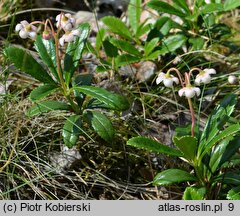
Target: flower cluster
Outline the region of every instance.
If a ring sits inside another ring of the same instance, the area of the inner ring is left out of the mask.
[[[16,25],[15,30],[19,35],[22,39],[30,38],[34,40],[36,39],[37,35],[37,27],[33,24],[43,24],[45,28],[42,35],[44,39],[48,40],[55,36],[57,36],[59,31],[62,30],[65,32],[59,40],[59,44],[64,47],[64,43],[73,41],[75,37],[80,35],[80,34],[79,30],[75,29],[76,20],[75,19],[71,14],[67,13],[67,14],[62,13],[56,16],[56,26],[58,29],[57,33],[54,32],[53,26],[50,21],[51,20],[46,20],[46,22],[35,21],[31,23],[29,23],[25,20],[21,21],[20,23]]]
[[[194,81],[195,84],[197,85],[210,83],[211,79],[211,75],[216,73],[215,69],[206,69],[202,70],[198,68],[194,68],[187,73],[185,73],[185,78],[184,82],[182,76],[180,73],[177,69],[173,68],[170,68],[167,73],[160,72],[156,80],[157,85],[158,84],[162,82],[163,82],[164,86],[169,87],[173,87],[173,84],[179,84],[179,79],[182,86],[182,88],[178,91],[179,97],[184,96],[188,98],[191,98],[195,96],[195,95],[199,96],[201,92],[200,88],[192,86],[190,82],[190,79],[192,75],[192,71],[196,70],[199,72]],[[174,71],[178,74],[178,78],[169,73],[172,71]]]

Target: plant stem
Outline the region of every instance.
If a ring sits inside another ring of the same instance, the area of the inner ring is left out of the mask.
[[[194,138],[194,134],[195,120],[194,111],[191,99],[189,97],[188,100],[191,116],[192,120],[191,133]]]

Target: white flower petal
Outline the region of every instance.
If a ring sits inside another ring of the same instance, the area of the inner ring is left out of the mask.
[[[208,69],[204,69],[203,71],[207,73],[208,74],[216,74],[216,70],[212,68]]]
[[[28,36],[29,35],[28,32],[26,32],[23,28],[21,31],[20,29],[19,35],[21,38],[26,39]]]
[[[176,77],[172,77],[172,80],[177,84],[179,84],[179,79]]]
[[[30,24],[25,20],[24,20],[20,22],[24,27]]]
[[[59,44],[62,46],[64,46],[64,43],[65,39],[63,35],[59,40]]]
[[[194,87],[194,90],[197,95],[198,96],[199,96],[201,92],[200,88],[196,87]]]
[[[184,94],[184,90],[185,92],[184,88],[183,88],[179,90],[178,93],[181,98]]]
[[[80,36],[80,31],[76,29],[74,31],[73,29],[71,33],[76,36]]]
[[[163,81],[163,78],[159,76],[158,76],[156,80],[156,84],[158,85],[159,84]]]
[[[200,85],[201,81],[201,77],[199,77],[198,74],[195,80],[195,84],[197,85]]]
[[[24,28],[22,24],[17,24],[15,28],[15,31],[18,32],[22,29]]]
[[[36,39],[37,35],[37,33],[33,31],[31,32],[29,32],[29,37],[34,40]]]
[[[73,25],[69,22],[65,23],[67,24],[62,24],[62,28],[66,31],[71,31],[73,29]]]
[[[173,85],[173,80],[170,78],[167,78],[163,79],[163,82],[166,87],[172,87]]]
[[[195,96],[195,92],[191,86],[190,88],[186,88],[185,91],[185,95],[187,98],[191,98]]]

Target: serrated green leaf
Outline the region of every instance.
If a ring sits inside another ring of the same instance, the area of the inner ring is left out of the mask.
[[[106,29],[102,28],[98,31],[98,32],[96,36],[96,42],[95,46],[97,51],[99,52],[103,43],[104,39],[105,41],[106,35]]]
[[[240,137],[236,137],[234,138],[231,136],[228,137],[221,141],[211,153],[210,161],[209,162],[209,166],[211,170],[212,174],[213,173],[218,169],[220,169],[223,164],[231,159],[240,147]]]
[[[142,59],[140,57],[134,56],[127,54],[123,54],[118,56],[117,56],[115,60],[116,66],[119,67],[127,65],[138,62]]]
[[[216,136],[222,128],[223,126],[227,121],[234,110],[235,106],[237,102],[237,96],[232,94],[230,94],[225,97],[221,102],[213,111],[210,115],[205,126],[201,137],[199,146],[198,155],[203,154],[201,153],[205,150],[205,146],[207,146]]]
[[[186,0],[174,0],[173,3],[174,7],[178,9],[179,10],[180,10],[186,14],[190,15],[191,13],[190,9],[189,8]]]
[[[154,49],[155,48],[157,47],[159,40],[159,38],[153,38],[151,41],[147,42],[146,43],[144,47],[145,56],[147,57]]]
[[[32,55],[28,54],[30,53],[20,48],[19,48],[12,46],[8,46],[4,51],[9,60],[20,70],[28,74],[41,82],[50,84],[55,85],[57,85],[56,84],[51,77],[44,68],[43,68],[41,64],[34,59]]]
[[[198,181],[198,179],[194,176],[190,174],[190,173],[183,170],[177,169],[169,169],[164,171],[160,173],[159,173],[154,177],[153,184],[155,186],[171,185],[172,184],[184,182],[191,181]]]
[[[234,9],[240,6],[240,1],[238,0],[225,0],[224,3],[224,10],[226,11]]]
[[[232,188],[229,192],[228,190],[227,196],[227,199],[230,200],[240,200],[240,186]]]
[[[212,4],[207,4],[202,7],[201,9],[201,13],[205,14],[209,13],[220,12],[224,10],[223,5],[224,4],[219,3],[221,4],[214,3],[210,3]]]
[[[184,192],[183,196],[183,200],[204,200],[204,197],[206,193],[206,188],[204,187],[199,188],[193,187],[187,187]]]
[[[65,145],[69,148],[71,148],[76,145],[77,142],[81,133],[82,129],[81,130],[82,125],[81,116],[77,115],[72,115],[74,116],[71,116],[66,120],[62,131],[62,135],[64,140]]]
[[[172,52],[181,47],[184,45],[187,39],[184,35],[178,34],[174,35],[172,35],[168,37],[164,40],[163,41],[159,51],[161,55],[162,54],[166,54],[170,52]]]
[[[99,100],[101,102],[105,104],[108,108],[121,111],[125,110],[129,108],[129,104],[126,98],[120,95],[113,93],[101,88],[92,86],[81,86],[79,87],[73,87],[73,90],[77,90]]]
[[[86,40],[89,34],[90,30],[90,26],[88,23],[84,23],[80,25],[78,29],[80,32],[80,36],[75,38],[74,41],[70,42],[67,47],[65,56],[64,61],[64,72],[63,74],[67,85],[69,84],[72,77],[75,71],[79,64],[80,59],[81,59]]]
[[[126,25],[119,19],[115,17],[111,16],[107,16],[101,19],[103,23],[107,26],[108,30],[123,37],[124,38],[131,40],[132,40],[132,36],[131,33]]]
[[[39,100],[58,90],[59,88],[58,86],[49,84],[45,84],[45,85],[40,86],[34,89],[30,94],[29,98],[33,101]]]
[[[189,42],[192,46],[192,49],[195,50],[201,50],[203,48],[205,41],[203,38],[199,37],[195,38],[191,38],[190,37]]]
[[[105,115],[98,111],[88,111],[84,116],[87,118],[93,128],[101,138],[102,138],[106,141],[110,143],[113,140],[114,136],[114,129],[111,122]]]
[[[218,175],[213,178],[212,182],[215,183],[215,182],[218,183],[220,182],[222,184],[232,184],[238,186],[240,185],[240,174],[238,170],[238,173],[234,172],[225,172]]]
[[[42,60],[48,67],[51,72],[56,79],[56,80],[60,80],[59,79],[57,71],[57,61],[55,44],[54,44],[53,40],[45,40],[40,36],[38,36],[34,44],[35,44],[35,47]]]
[[[182,17],[186,16],[186,14],[180,10],[179,10],[176,8],[165,2],[164,2],[157,0],[152,0],[146,5],[149,7],[155,10],[160,13],[166,13],[176,15],[180,17]]]
[[[119,40],[114,38],[111,38],[110,41],[113,45],[119,49],[121,49],[123,51],[127,52],[129,54],[136,56],[140,56],[141,54],[132,44],[128,42],[123,40]]]
[[[30,117],[43,113],[52,111],[57,110],[71,110],[71,107],[67,104],[63,102],[53,101],[49,101],[51,100],[47,101],[40,102],[35,105],[34,105],[28,110],[27,115]]]
[[[128,8],[128,16],[130,25],[133,30],[133,31],[135,35],[140,24],[140,19],[142,10],[142,6],[141,8],[142,1],[140,0],[130,0]]]
[[[182,153],[183,151],[183,157],[187,159],[187,160],[191,160],[193,161],[195,159],[197,151],[198,143],[197,139],[194,137],[190,136],[176,137],[176,135],[173,139],[174,143],[179,149]]]
[[[219,142],[228,137],[233,136],[238,132],[240,131],[240,124],[235,124],[233,125],[232,125],[228,127],[224,130],[222,131],[212,139],[209,143],[205,145],[203,150],[202,153],[201,155],[200,153],[200,157],[203,157],[207,152],[211,150],[211,148]]]
[[[152,152],[156,153],[160,153],[167,154],[167,155],[180,157],[184,154],[178,150],[167,146],[158,142],[153,140],[146,137],[141,137],[141,136],[139,137],[134,137],[130,139],[127,141],[127,145],[129,145],[137,148],[146,150]]]
[[[92,74],[79,74],[79,75],[75,77],[74,81],[72,82],[73,86],[80,86],[85,85],[90,86],[92,82],[93,76]],[[77,90],[74,90],[74,95],[79,107],[81,107],[82,106],[85,99],[86,95],[82,93]]]
[[[111,43],[109,43],[111,42],[107,39],[103,41],[103,46],[107,56],[113,58],[113,57],[117,57],[118,55],[118,50],[116,46],[115,46]]]

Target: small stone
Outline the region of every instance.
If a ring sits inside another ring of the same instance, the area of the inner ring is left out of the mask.
[[[140,82],[144,82],[149,81],[151,77],[155,74],[157,69],[156,64],[154,64],[154,63],[150,61],[148,61],[141,63],[141,64],[136,74],[137,81],[138,79]]]

